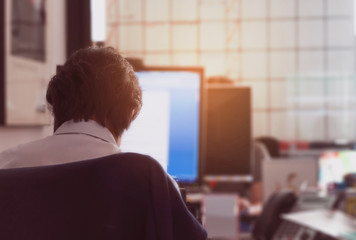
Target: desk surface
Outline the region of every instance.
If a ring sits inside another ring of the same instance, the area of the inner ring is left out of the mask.
[[[283,215],[283,219],[299,224],[336,238],[356,233],[356,220],[355,220],[348,216],[344,213],[340,211],[333,211],[326,209],[319,209],[315,210],[301,212],[293,213]]]

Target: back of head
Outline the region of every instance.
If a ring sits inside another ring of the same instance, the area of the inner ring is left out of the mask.
[[[131,65],[120,55],[118,51],[110,47],[89,47],[89,48],[78,50],[70,57],[51,80],[48,85],[46,98],[55,119],[55,129],[65,122],[71,120],[78,121],[91,119],[108,128],[115,137],[119,137],[137,115],[142,105],[142,92],[139,86],[137,78]]]

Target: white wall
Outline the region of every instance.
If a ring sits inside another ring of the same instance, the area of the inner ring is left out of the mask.
[[[45,80],[47,84],[50,79],[50,76],[54,76],[56,69],[56,65],[65,63],[65,42],[66,38],[65,33],[65,0],[60,0],[58,1],[46,1],[48,31],[46,40],[48,49],[48,63],[47,69],[45,69],[48,79]],[[0,127],[0,151],[24,143],[45,137],[52,134],[53,126],[49,126],[49,120],[48,125],[40,126],[4,126]],[[16,73],[21,73],[21,69],[15,69]],[[26,74],[22,73],[26,79]],[[20,93],[18,97],[22,97]]]
[[[325,103],[316,111],[308,106],[305,110],[306,114],[295,114],[299,109],[297,104],[290,104],[289,94],[290,78],[300,80],[300,76],[317,76],[317,80],[331,76],[344,85],[345,76],[353,76],[355,72],[354,43],[353,0],[231,0],[227,1],[215,0],[152,0],[148,5],[142,0],[112,0],[108,2],[107,27],[107,45],[115,46],[127,56],[143,58],[146,65],[197,65],[204,66],[206,76],[222,75],[230,77],[239,84],[251,86],[253,95],[253,136],[271,135],[284,140],[325,140],[329,138],[356,138],[356,122],[353,115],[348,111],[342,119],[325,121]],[[325,87],[323,81],[312,89],[314,95]],[[350,126],[344,122],[354,122],[355,133],[349,132]]]

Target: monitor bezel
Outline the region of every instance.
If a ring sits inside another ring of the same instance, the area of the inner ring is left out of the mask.
[[[204,131],[203,131],[205,124],[203,115],[204,113],[204,102],[205,104],[204,98],[205,94],[204,93],[205,88],[204,83],[204,67],[176,66],[143,66],[142,68],[136,69],[135,68],[135,72],[153,71],[174,72],[191,72],[198,73],[200,77],[200,89],[199,116],[199,124],[198,145],[199,143],[198,150],[198,168],[197,179],[194,181],[189,181],[179,180],[177,181],[180,186],[186,186],[201,185],[203,181],[203,175],[202,177],[203,169],[203,163],[204,145],[202,139],[204,139]]]

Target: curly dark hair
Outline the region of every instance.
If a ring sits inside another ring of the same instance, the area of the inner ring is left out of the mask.
[[[47,90],[46,98],[55,120],[54,125],[55,130],[66,121],[70,120],[79,121],[92,119],[108,129],[117,138],[121,136],[124,130],[128,128],[133,119],[134,120],[142,106],[142,92],[132,66],[122,57],[118,51],[111,47],[91,47],[75,51],[50,81]]]

